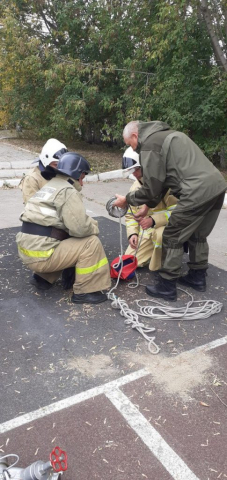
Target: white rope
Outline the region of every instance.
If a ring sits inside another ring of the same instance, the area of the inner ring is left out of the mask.
[[[19,456],[16,454],[7,454],[5,455],[0,457],[0,462],[2,462],[2,460],[7,459],[13,457],[17,458],[16,459],[14,463],[6,467],[5,470],[8,470],[13,467],[17,464],[19,460]]]
[[[120,232],[120,247],[121,251],[118,264],[115,267],[115,269],[120,266],[117,280],[115,285],[107,294],[108,299],[112,302],[111,304],[112,308],[118,309],[120,310],[120,314],[126,318],[125,322],[126,326],[131,324],[133,329],[135,329],[147,340],[148,344],[148,350],[153,354],[158,354],[160,350],[159,346],[155,342],[155,336],[149,336],[150,333],[155,331],[155,327],[146,327],[143,323],[139,321],[139,315],[134,311],[129,308],[127,303],[123,300],[116,296],[113,292],[118,286],[123,266],[123,262],[122,258],[123,254],[122,226],[121,221],[121,217],[127,212],[127,208],[125,209],[125,213],[123,213],[123,209],[119,209],[120,211],[116,211],[116,207],[111,206],[116,199],[116,197],[113,197],[107,202],[106,207],[107,210],[110,215],[119,218]],[[137,284],[130,288],[134,288],[139,285],[138,277],[136,273]],[[135,252],[135,256],[137,252],[142,239],[141,237],[138,247]]]
[[[119,257],[119,261],[118,266],[121,265],[115,286],[106,294],[111,303],[112,308],[119,309],[122,316],[126,317],[125,324],[130,325],[142,335],[148,343],[148,350],[153,354],[158,354],[160,351],[160,347],[155,342],[155,336],[149,336],[149,334],[155,331],[155,327],[146,327],[143,323],[139,321],[139,316],[146,318],[151,318],[154,320],[199,320],[207,318],[221,311],[223,304],[214,300],[204,300],[194,301],[193,295],[181,288],[177,288],[191,297],[191,300],[182,307],[168,306],[154,299],[144,299],[136,300],[137,307],[140,308],[138,312],[130,309],[125,301],[116,296],[113,292],[117,287],[119,282],[123,264],[122,258],[123,250],[121,216],[119,216],[120,232],[120,243],[121,253]],[[135,271],[136,279],[136,283],[132,282],[128,284],[129,288],[135,288],[139,286],[139,279]],[[106,206],[107,210],[111,208],[111,204],[116,199],[113,197]],[[156,304],[152,306],[147,304],[148,302]],[[141,239],[135,253],[136,254],[142,239]],[[146,305],[141,305],[141,302],[146,302]],[[112,216],[115,216],[114,213],[112,210]],[[147,285],[140,284],[142,287]]]
[[[123,208],[117,207],[112,205],[116,201],[116,197],[111,197],[111,199],[107,202],[106,207],[107,210],[110,216],[117,218],[120,218],[124,216],[127,212],[128,206],[127,206]]]
[[[220,312],[223,306],[223,304],[215,300],[201,300],[195,301],[192,294],[185,290],[181,288],[176,289],[182,291],[191,297],[191,300],[185,305],[181,307],[171,307],[164,305],[156,300],[152,300],[144,299],[136,300],[136,303],[139,309],[138,315],[156,320],[198,320],[209,318],[210,316]],[[154,303],[157,305],[147,305],[148,302]],[[146,305],[141,305],[141,302],[146,302]]]

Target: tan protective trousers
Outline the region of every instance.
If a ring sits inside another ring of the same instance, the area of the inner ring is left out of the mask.
[[[161,269],[162,247],[162,237],[165,226],[153,230],[152,236],[149,238],[143,237],[136,255],[138,262],[138,267],[143,267],[149,263],[149,270],[154,271]],[[135,255],[135,250],[129,245],[125,253],[127,255]]]
[[[74,294],[89,293],[108,289],[111,284],[109,265],[102,244],[96,235],[83,238],[78,238],[72,237],[61,242],[57,247],[49,259],[41,262],[40,261],[27,266],[41,277],[51,283],[53,283],[60,277],[63,270],[67,268],[75,266],[75,282],[73,286]]]

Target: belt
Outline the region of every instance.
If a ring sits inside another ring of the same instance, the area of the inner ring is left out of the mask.
[[[41,236],[50,237],[61,241],[66,239],[69,238],[69,234],[63,230],[50,226],[44,226],[34,223],[27,222],[23,222],[22,225],[21,232],[23,233]]]

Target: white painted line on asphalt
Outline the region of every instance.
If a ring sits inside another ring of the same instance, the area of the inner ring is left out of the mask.
[[[149,449],[175,480],[199,480],[183,461],[172,449],[155,429],[131,402],[119,389],[116,389],[106,393],[106,395],[111,402],[122,415],[128,424],[136,433]]]
[[[111,391],[122,386],[148,375],[152,372],[144,368],[132,373],[102,385],[59,401],[29,413],[20,416],[6,422],[0,424],[0,434],[6,432],[35,420],[77,404],[101,394],[106,394]],[[216,348],[227,343],[227,336],[188,351],[188,353],[193,353],[200,350],[208,350]]]
[[[99,395],[104,394],[109,391],[117,388],[148,375],[149,373],[146,369],[142,369],[125,376],[124,376],[112,381],[102,385],[59,401],[29,413],[20,416],[4,423],[0,424],[0,433],[3,433],[43,417],[67,408]]]
[[[206,344],[195,348],[189,351],[191,353],[197,352],[202,350],[205,351],[214,349],[223,345],[227,344],[227,336],[223,337],[222,337]]]

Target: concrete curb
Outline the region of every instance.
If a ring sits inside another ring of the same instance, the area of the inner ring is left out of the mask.
[[[120,170],[116,170],[97,174],[92,175],[92,174],[87,175],[84,180],[84,183],[95,182],[102,181],[106,181],[119,178],[120,179],[124,179],[121,168]],[[5,187],[14,187],[18,186],[20,182],[22,177],[18,178],[9,178],[0,180],[0,188]],[[128,178],[134,180],[133,174],[126,178]]]
[[[103,181],[106,181],[119,178],[119,179],[123,179],[123,173],[122,169],[118,169],[120,170],[115,170],[96,174],[92,174],[85,176],[84,183]],[[20,182],[22,177],[19,177],[20,173],[22,173],[17,170],[12,170],[12,176],[10,170],[6,170],[8,175],[13,177],[18,176],[18,178],[9,178],[0,180],[0,188],[5,187],[12,188],[18,186]],[[12,163],[12,167],[20,166],[22,168],[28,166],[28,162],[7,162],[4,164],[5,168],[10,167],[10,163]],[[226,193],[223,205],[227,207],[227,193]],[[128,178],[134,180],[134,176],[130,174]],[[22,148],[18,147],[18,149],[23,150],[28,152],[30,151]],[[30,169],[26,169],[23,173],[28,173]],[[35,152],[29,152],[31,153],[36,154]],[[32,160],[30,164],[32,167]],[[4,138],[0,138],[0,140],[2,139]]]
[[[115,171],[111,171],[103,173],[91,175],[87,175],[84,180],[84,183],[96,182],[101,181],[106,181],[119,178],[119,179],[123,179],[122,170],[113,170]],[[21,178],[10,178],[8,179],[0,180],[0,188],[5,187],[11,188],[16,187],[18,186],[21,180]],[[223,206],[227,207],[227,194],[226,192]],[[134,180],[134,179],[133,175],[131,175],[127,178]]]

